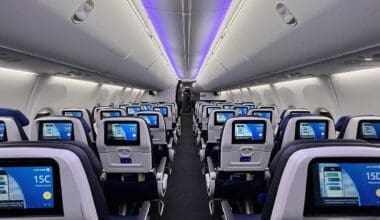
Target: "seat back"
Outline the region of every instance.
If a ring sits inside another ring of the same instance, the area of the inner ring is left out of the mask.
[[[56,116],[52,117],[48,117],[38,118],[33,122],[31,130],[31,140],[36,141],[75,141],[83,143],[88,146],[91,146],[90,132],[91,130],[89,126],[85,120],[81,118],[62,116]]]
[[[228,110],[233,110],[234,104],[226,104],[222,105],[222,108]]]
[[[267,169],[273,145],[273,130],[270,121],[264,118],[246,117],[238,117],[229,118],[225,123],[221,139],[220,162],[220,170],[225,171],[263,171]]]
[[[275,119],[274,111],[271,109],[252,109],[248,111],[248,116],[253,116],[262,118],[266,118],[271,121],[271,122],[273,126],[275,122],[274,117]]]
[[[248,106],[238,105],[236,106],[233,107],[233,109],[237,112],[235,113],[239,116],[246,116],[248,114],[248,110],[249,110]]]
[[[100,109],[96,115],[95,116],[95,121],[96,123],[100,121],[105,118],[114,117],[122,117],[126,116],[126,112],[122,109],[116,108],[110,108],[106,109]]]
[[[215,143],[220,142],[221,134],[225,121],[230,118],[235,116],[236,112],[232,110],[227,110],[220,109],[216,110],[213,110],[210,114],[208,124],[208,139],[207,139],[209,143]]]
[[[309,141],[295,142],[288,147],[281,150],[276,158],[277,166],[276,172],[272,175],[272,179],[263,211],[262,219],[376,219],[380,218],[378,192],[379,184],[376,180],[376,175],[380,170],[380,148],[370,144],[355,141],[337,140],[326,140],[319,142]]]
[[[61,111],[61,114],[64,116],[72,117],[83,118],[84,121],[91,127],[90,136],[91,140],[94,141],[95,141],[96,136],[95,135],[93,124],[91,118],[91,114],[89,110],[88,109],[80,108],[66,108]]]
[[[280,120],[280,124],[283,119],[285,119],[288,115],[303,114],[311,114],[311,111],[307,109],[287,109],[285,110],[281,113]]]
[[[153,109],[153,105],[150,103],[142,103],[141,106],[144,111],[152,111]]]
[[[157,105],[159,106],[154,106],[153,109],[155,111],[159,111],[162,115],[164,117],[166,128],[166,130],[173,130],[174,117],[170,107],[166,105]]]
[[[380,116],[353,116],[351,117],[344,117],[342,120],[340,132],[338,138],[341,139],[359,139],[364,140],[371,143],[380,144]]]
[[[24,127],[28,125],[29,125],[29,121],[27,117],[20,111],[16,109],[2,108],[0,108],[0,142],[11,141],[25,141],[29,140],[23,128]]]
[[[144,119],[132,117],[121,117],[117,118],[106,118],[102,120],[97,124],[98,128],[98,134],[96,142],[98,150],[104,170],[109,173],[147,173],[152,171],[152,145],[148,126]]]
[[[141,112],[137,112],[136,116],[144,119],[147,123],[149,127],[152,136],[152,140],[153,144],[157,145],[162,144],[166,144],[166,127],[164,118],[160,112],[154,111],[145,111]]]
[[[127,106],[126,109],[127,116],[135,116],[136,113],[142,111],[142,107],[138,105],[129,105],[131,106]]]
[[[55,219],[59,220],[68,219],[83,219],[87,220],[96,219],[109,219],[107,204],[98,179],[93,169],[91,161],[81,149],[74,146],[67,147],[68,144],[63,144],[48,142],[43,143],[27,142],[21,142],[19,143],[5,143],[0,149],[0,175],[4,183],[0,186],[5,189],[1,195],[0,218],[13,219]]]
[[[296,114],[290,115],[283,119],[279,127],[275,140],[275,146],[272,153],[272,158],[276,155],[278,151],[289,143],[296,140],[315,140],[334,139],[336,138],[334,126],[334,122],[329,118],[324,116],[307,114],[304,115],[300,114]]]
[[[217,110],[222,108],[219,106],[214,105],[210,105],[205,107],[204,107],[201,118],[201,124],[202,122],[201,129],[203,131],[207,131],[208,125],[209,117],[212,111]]]

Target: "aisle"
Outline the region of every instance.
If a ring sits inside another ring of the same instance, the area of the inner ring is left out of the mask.
[[[177,152],[173,168],[174,172],[169,178],[168,189],[165,200],[166,207],[162,219],[173,220],[185,219],[186,220],[203,220],[212,219],[208,210],[208,198],[205,185],[204,177],[201,173],[201,165],[199,160],[198,151],[195,145],[195,138],[192,131],[192,117],[190,113],[182,113],[182,130],[181,145],[177,147],[176,153]]]

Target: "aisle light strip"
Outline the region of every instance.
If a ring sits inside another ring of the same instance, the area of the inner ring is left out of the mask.
[[[196,70],[195,75],[191,77],[191,79],[195,79],[197,78],[209,52],[214,41],[215,41],[220,28],[224,20],[228,10],[231,6],[232,0],[220,0],[218,1],[223,8],[220,13],[217,14],[214,21],[213,27],[211,28],[211,32],[209,32],[209,36],[208,36],[202,51],[201,54],[201,58],[198,65],[197,66]]]
[[[3,72],[13,72],[21,74],[34,75],[38,75],[37,73],[28,71],[19,70],[6,68],[0,67],[0,73]]]
[[[179,71],[177,64],[174,59],[174,57],[170,49],[169,45],[170,41],[169,37],[166,32],[163,31],[163,27],[164,23],[162,22],[162,18],[159,13],[153,9],[148,5],[153,2],[150,0],[142,0],[142,3],[149,18],[160,40],[168,59],[170,62],[176,74],[177,78],[182,79],[185,74]],[[219,0],[218,3],[226,10],[221,10],[220,14],[217,14],[216,18],[213,23],[214,24],[209,35],[206,40],[204,47],[201,53],[201,58],[197,66],[196,70],[195,75],[190,78],[195,79],[199,74],[200,70],[213,43],[227,12],[230,7],[232,0]]]

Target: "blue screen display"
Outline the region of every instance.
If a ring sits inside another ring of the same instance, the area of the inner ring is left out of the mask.
[[[41,140],[62,141],[72,141],[74,137],[73,132],[73,124],[70,122],[42,122],[41,126],[42,128],[42,133],[40,133],[40,138]]]
[[[272,118],[272,112],[270,111],[259,111],[257,112],[253,112],[253,114],[252,115],[256,117],[265,118],[270,120],[271,122]]]
[[[137,123],[111,123],[107,125],[107,139],[115,141],[137,141],[138,139],[138,127]]]
[[[157,127],[159,126],[158,119],[158,115],[154,114],[150,115],[145,114],[143,115],[139,115],[139,117],[143,118],[147,123],[149,126],[155,128],[153,127]]]
[[[316,165],[319,175],[314,175],[318,177],[314,189],[314,195],[318,195],[314,199],[314,204],[318,206],[373,206],[380,207],[380,163],[347,163],[317,163]]]
[[[211,113],[211,112],[215,110],[219,110],[221,108],[217,107],[208,107],[207,110],[207,118]]]
[[[6,130],[6,128],[5,123],[1,122],[0,123],[0,142],[2,142],[7,141]]]
[[[298,137],[295,139],[317,139],[315,140],[327,139],[327,132],[328,134],[327,127],[327,122],[300,122],[296,125],[299,129],[297,132],[299,133],[295,135]]]
[[[71,117],[82,118],[83,116],[82,111],[63,111],[63,115],[66,116]]]
[[[246,104],[248,105],[244,105],[246,106],[250,109],[255,109],[255,105],[253,104]]]
[[[235,105],[223,105],[223,109],[230,110],[232,110],[234,106]]]
[[[0,166],[0,210],[9,209],[41,209],[54,208],[54,187],[53,168],[50,166],[33,166],[11,167]]]
[[[233,117],[236,114],[233,112],[217,112],[216,115],[216,121],[215,119],[216,124],[224,124],[225,121],[229,118]]]
[[[264,140],[264,131],[265,127],[264,123],[235,123],[234,126],[234,140],[239,141],[259,141]]]
[[[359,139],[370,140],[380,140],[380,121],[376,121],[372,122],[360,122],[359,127],[358,137]]]
[[[144,104],[141,106],[145,109],[143,110],[150,111],[153,109],[153,106],[150,104]]]
[[[128,107],[127,110],[128,115],[132,116],[136,114],[135,113],[139,112],[140,110],[141,112],[141,107],[139,106],[135,106],[131,107]]]
[[[237,107],[233,108],[237,111],[237,115],[239,115],[243,116],[247,115],[248,111],[248,107]]]
[[[168,117],[168,107],[154,107],[154,111],[159,111],[163,116],[164,117]]]
[[[101,114],[101,119],[115,117],[121,117],[121,112],[119,111],[102,111]]]

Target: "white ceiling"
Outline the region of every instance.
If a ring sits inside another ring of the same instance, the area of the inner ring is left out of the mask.
[[[380,19],[380,1],[376,0],[307,0],[286,0],[282,1],[297,19],[298,25],[292,28],[283,22],[276,10],[277,1],[271,0],[247,0],[237,16],[228,29],[227,35],[223,39],[214,54],[208,60],[197,81],[198,86],[203,90],[209,91],[238,86],[249,82],[254,83],[255,80],[274,73],[284,72],[324,60],[376,46],[380,41],[380,29],[378,23]]]
[[[177,80],[171,68],[166,59],[152,41],[127,0],[96,0],[94,9],[85,21],[79,24],[74,24],[71,19],[76,10],[85,1],[81,0],[1,0],[0,6],[0,47],[7,48],[61,64],[65,64],[89,71],[104,76],[109,76],[111,81],[134,85],[144,88],[157,89],[163,89],[176,84]],[[45,72],[43,67],[37,69]],[[23,65],[22,61],[17,65]]]
[[[202,90],[210,91],[257,83],[274,81],[295,71],[305,74],[339,71],[348,67],[365,69],[368,65],[353,66],[343,61],[359,51],[368,51],[380,44],[380,29],[378,23],[380,19],[380,0],[281,0],[296,18],[298,23],[294,28],[284,23],[276,12],[276,0],[233,0],[233,10],[229,10],[227,18],[223,25],[229,24],[227,29],[220,31],[217,39],[218,45],[209,56],[197,80],[197,86]],[[142,13],[134,11],[130,3],[140,1],[134,0],[96,0],[94,9],[86,20],[78,25],[70,21],[74,13],[85,0],[0,0],[0,51],[16,56],[17,62],[9,62],[13,59],[0,59],[0,66],[20,68],[42,73],[72,72],[122,85],[161,90],[177,84],[177,80],[164,52],[153,42],[157,36],[151,38],[152,25],[147,29],[137,15]],[[175,52],[175,56],[186,78],[190,78],[196,71],[206,31],[211,27],[211,17],[222,10],[216,6],[216,0],[157,0],[158,10],[164,11],[166,31],[172,34],[170,46]],[[241,10],[236,10],[236,4],[243,2]]]

